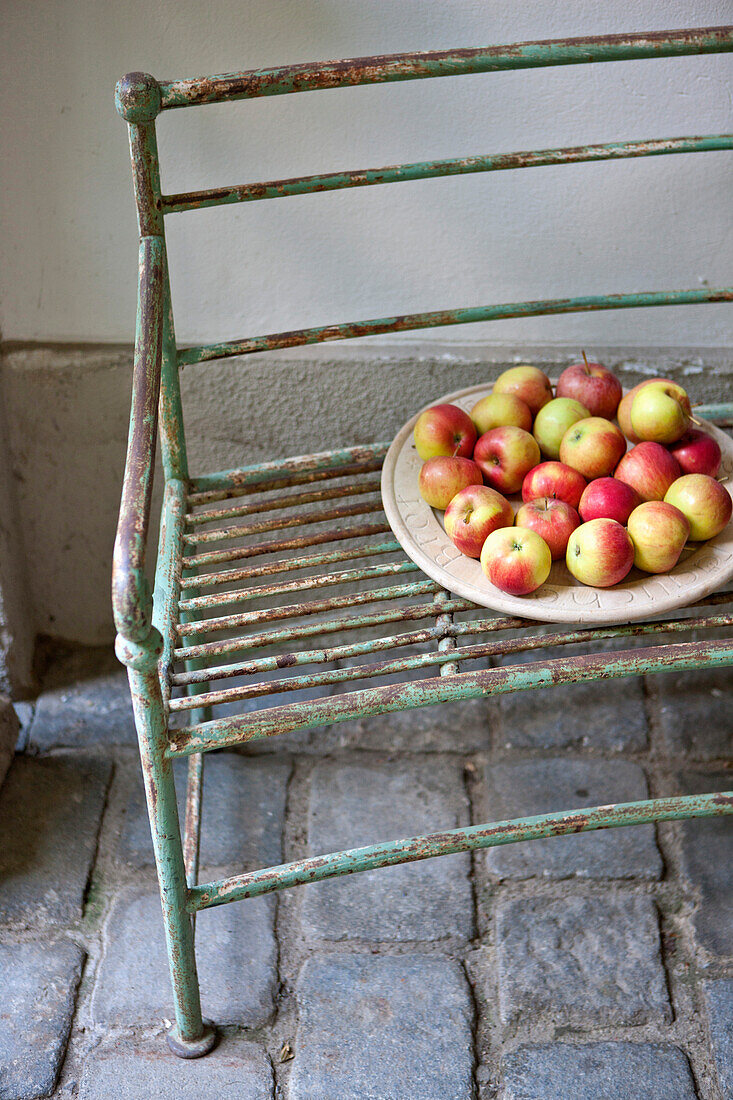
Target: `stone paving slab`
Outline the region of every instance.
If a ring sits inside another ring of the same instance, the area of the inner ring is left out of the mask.
[[[198,1060],[185,1060],[174,1057],[163,1041],[135,1042],[123,1039],[97,1048],[88,1060],[81,1083],[80,1100],[269,1100],[274,1094],[274,1084],[271,1064],[263,1048],[255,1043],[226,1035],[210,1055]]]
[[[733,980],[729,979],[709,982],[704,986],[710,1021],[710,1033],[720,1089],[726,1100],[733,1097]]]
[[[729,817],[715,819],[700,819],[682,823],[682,870],[699,892],[700,900],[693,917],[697,939],[704,948],[716,955],[733,955],[733,820]],[[678,776],[679,793],[702,793],[733,789],[733,772],[708,773],[687,771]]]
[[[25,752],[27,748],[34,711],[35,707],[34,703],[21,701],[13,703],[14,708],[19,724],[18,738],[16,744],[16,752]]]
[[[20,721],[9,697],[0,692],[0,787],[13,759],[20,736]]]
[[[655,677],[659,701],[658,714],[659,728],[665,752],[674,755],[685,755],[693,759],[708,759],[729,758],[733,747],[733,667],[715,669],[670,673]]]
[[[502,748],[517,750],[538,749],[546,750],[588,748],[612,752],[637,752],[646,750],[648,737],[642,682],[640,678],[626,678],[619,680],[594,681],[555,686],[537,691],[527,690],[501,696],[501,728],[499,742]],[[578,649],[564,647],[520,654],[503,660],[502,664],[536,661],[577,653]]]
[[[277,985],[273,899],[269,897],[213,908],[197,916],[197,961],[204,1015],[221,1025],[232,1024],[247,1027],[261,1026],[273,1012]],[[102,1025],[131,1026],[171,1019],[172,1000],[158,889],[133,887],[122,891],[115,902],[105,930],[105,948],[92,997],[92,1015],[95,1022]]]
[[[602,898],[569,897],[561,899],[537,898],[500,903],[496,917],[500,1017],[505,1024],[534,1020],[538,1014],[545,1014],[562,1026],[583,1026],[605,1024],[627,1025],[671,1020],[671,1013],[660,949],[658,914],[651,899],[631,896]]]
[[[403,759],[375,764],[352,764],[325,762],[317,765],[312,775],[308,827],[308,845],[312,855],[466,824],[469,810],[460,763],[440,758],[416,761]],[[311,940],[371,940],[375,941],[430,940],[451,936],[470,938],[474,929],[469,855],[461,854],[399,867],[386,868],[308,886],[301,901],[301,918],[304,931]]]
[[[37,700],[29,736],[30,747],[38,751],[61,747],[85,747],[98,744],[137,744],[126,670],[122,668],[111,650],[99,650],[81,650],[55,662],[44,678],[43,689]]]
[[[0,1097],[4,1100],[33,1100],[50,1095],[55,1086],[60,1066],[63,1060],[73,1015],[76,995],[85,955],[81,948],[70,942],[44,943],[0,944]]]
[[[39,918],[61,921],[75,920],[81,917],[85,890],[95,853],[97,837],[111,766],[108,762],[80,754],[64,755],[47,758],[17,757],[0,792],[0,919],[36,924]]]
[[[525,1046],[506,1056],[503,1061],[503,1089],[500,1100],[698,1100],[688,1060],[680,1049],[664,1044],[606,1042],[583,1045],[558,1043],[536,1046]]]
[[[415,752],[453,752],[470,753],[489,750],[490,744],[491,721],[496,721],[497,703],[485,698],[468,700],[357,719],[332,725],[313,743],[321,751],[355,748],[384,752],[396,751]],[[379,687],[397,683],[416,682],[439,674],[437,665],[404,672],[398,675],[375,677],[356,682],[352,687]],[[393,652],[375,655],[373,659],[389,659],[395,656],[406,657],[435,650],[435,644],[403,647]],[[361,661],[347,660],[341,662],[344,668],[365,662],[363,657]],[[476,670],[487,665],[485,661],[472,663],[471,668]]]
[[[533,815],[554,811],[644,799],[649,795],[644,771],[636,764],[620,760],[608,761],[557,757],[550,759],[494,764],[486,766],[487,810],[483,820],[492,821]],[[558,879],[573,876],[592,878],[638,878],[653,880],[661,876],[662,863],[655,841],[654,827],[650,825],[636,828],[594,832],[583,835],[560,837],[488,849],[484,855],[488,872],[503,878],[526,878],[538,876]]]
[[[230,752],[207,755],[204,766],[201,861],[211,865],[235,864],[242,872],[256,866],[268,866],[282,862],[282,833],[284,821],[286,789],[291,765],[272,759],[255,759]],[[141,774],[138,769],[128,802],[118,845],[118,854],[129,865],[138,868],[153,866],[154,860]],[[185,802],[187,761],[177,761],[174,767],[181,821]]]
[[[361,955],[316,956],[305,963],[297,983],[299,1021],[289,1091],[290,1100],[458,1100],[473,1100],[472,1003],[468,985],[458,964],[444,958],[421,956],[384,957]]]

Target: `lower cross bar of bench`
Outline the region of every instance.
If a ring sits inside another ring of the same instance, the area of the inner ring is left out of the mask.
[[[445,855],[536,839],[543,839],[611,828],[646,824],[654,822],[733,815],[733,791],[708,794],[679,796],[549,813],[537,816],[454,829],[312,857],[203,884],[188,891],[188,907],[191,912],[291,887],[364,871]]]

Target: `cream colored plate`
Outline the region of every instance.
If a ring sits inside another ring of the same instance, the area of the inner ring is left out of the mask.
[[[413,443],[413,429],[421,409],[397,434],[386,455],[381,478],[382,501],[390,526],[408,557],[428,575],[452,593],[499,612],[551,622],[591,623],[597,625],[623,623],[652,617],[689,604],[724,586],[733,576],[733,520],[715,539],[686,548],[675,569],[664,575],[648,575],[634,568],[622,583],[606,590],[584,586],[574,579],[563,562],[554,562],[547,582],[529,596],[517,597],[503,593],[487,580],[478,561],[462,554],[447,537],[442,522],[443,513],[429,507],[418,493],[418,478],[421,462]],[[430,404],[454,403],[468,412],[479,398],[491,390],[485,383],[438,398]],[[704,428],[719,442],[723,455],[720,477],[733,475],[733,441],[716,427],[705,423]],[[510,499],[515,511],[521,502],[519,496]],[[730,479],[725,488],[732,494]]]

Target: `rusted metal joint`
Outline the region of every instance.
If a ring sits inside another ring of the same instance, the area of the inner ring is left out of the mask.
[[[141,72],[132,72],[127,74],[118,81],[115,88],[115,104],[118,112],[128,123],[139,123],[153,121],[161,111],[161,89],[157,81],[152,75]]]
[[[115,652],[119,661],[127,667],[140,672],[150,672],[154,670],[163,651],[163,640],[161,634],[155,627],[151,627],[145,639],[141,642],[130,639],[119,633],[115,645]]]

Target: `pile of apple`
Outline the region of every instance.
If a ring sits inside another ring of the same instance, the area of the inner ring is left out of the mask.
[[[720,447],[692,415],[690,399],[682,386],[663,378],[647,380],[624,395],[619,380],[602,364],[588,361],[583,352],[583,360],[562,371],[554,398],[549,378],[535,366],[515,366],[499,376],[490,393],[477,402],[468,414],[453,404],[436,405],[420,414],[414,429],[415,446],[423,464],[419,477],[420,494],[431,507],[444,510],[445,531],[459,550],[479,561],[491,584],[512,595],[526,595],[538,589],[549,577],[552,561],[564,559],[572,576],[585,585],[604,588],[621,582],[633,566],[651,574],[664,573],[674,568],[687,541],[700,542],[716,536],[730,521],[733,500],[717,477],[721,459]],[[507,497],[521,492],[522,503],[515,516]]]

